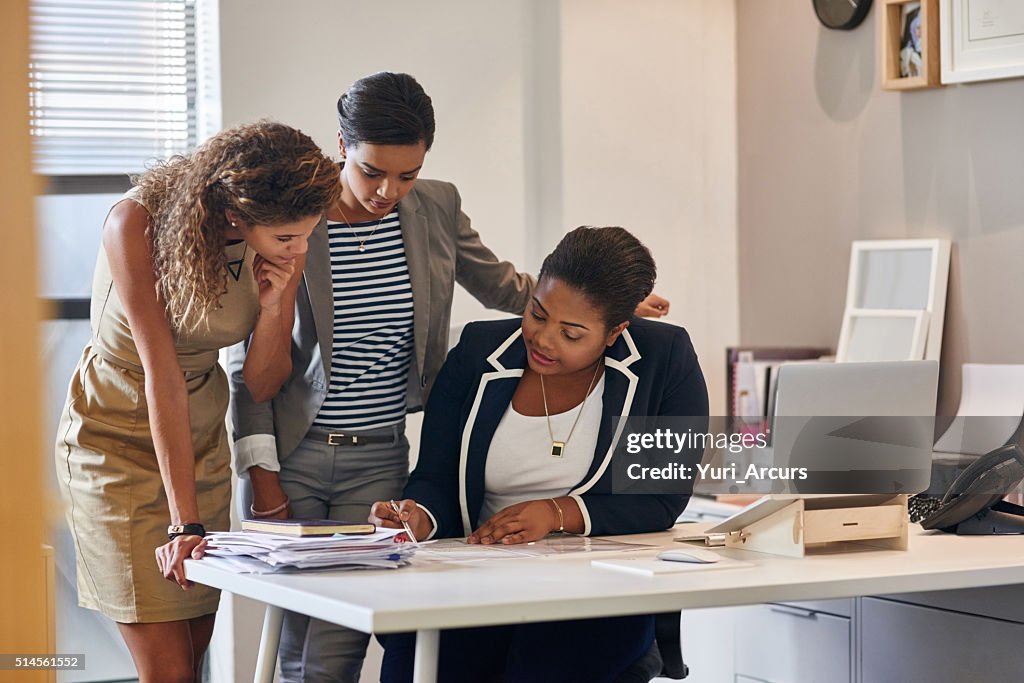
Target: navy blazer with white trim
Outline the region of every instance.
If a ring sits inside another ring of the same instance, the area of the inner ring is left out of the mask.
[[[467,536],[485,520],[478,519],[483,502],[486,459],[494,432],[508,407],[528,361],[521,333],[521,319],[476,322],[465,326],[459,343],[449,354],[427,403],[420,445],[420,456],[403,494],[427,510],[436,523],[435,538]],[[569,491],[583,513],[585,535],[641,533],[669,528],[687,505],[689,494],[613,494],[611,463],[615,417],[626,415],[708,417],[708,399],[705,381],[687,332],[678,326],[635,318],[605,354],[605,384],[601,422],[593,460],[584,479]]]

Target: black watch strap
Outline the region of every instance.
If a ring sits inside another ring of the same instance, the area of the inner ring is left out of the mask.
[[[171,540],[179,536],[186,535],[192,535],[205,537],[206,531],[202,524],[196,523],[190,523],[179,525],[170,525],[168,528],[168,538]]]

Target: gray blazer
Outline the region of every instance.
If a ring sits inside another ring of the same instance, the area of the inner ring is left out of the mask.
[[[461,207],[461,199],[455,185],[437,180],[419,180],[398,206],[399,216],[414,300],[414,355],[409,374],[407,404],[410,411],[421,409],[446,356],[454,287],[456,282],[487,307],[521,315],[530,299],[535,281],[531,275],[519,273],[511,263],[499,260],[481,241]],[[312,232],[302,282],[297,294],[295,321],[292,334],[292,372],[273,401],[256,403],[246,388],[242,375],[247,343],[240,344],[227,351],[231,392],[230,413],[232,421],[236,473],[242,475],[254,464],[274,471],[295,449],[309,429],[326,396],[330,382],[334,306],[326,221],[322,221]]]

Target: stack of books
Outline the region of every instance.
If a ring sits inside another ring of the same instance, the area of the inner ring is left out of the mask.
[[[245,520],[242,531],[209,533],[206,538],[208,543],[207,554],[217,559],[220,564],[240,573],[271,573],[285,571],[327,569],[393,569],[405,565],[416,551],[418,544],[397,542],[395,537],[403,533],[403,529],[375,529],[372,524],[352,524],[330,520]]]

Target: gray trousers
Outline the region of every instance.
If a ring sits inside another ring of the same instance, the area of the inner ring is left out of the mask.
[[[391,443],[376,443],[357,446],[331,446],[324,442],[307,439],[281,464],[280,481],[283,491],[290,498],[292,515],[298,518],[321,518],[348,521],[366,521],[372,502],[399,498],[409,475],[409,445],[404,433],[404,421],[394,426],[358,433],[377,435],[392,434]],[[370,635],[290,612],[285,612],[279,654],[282,683],[357,683]]]

